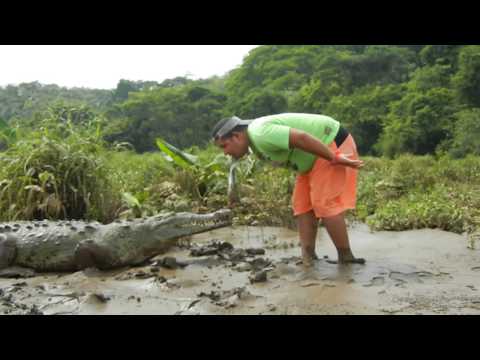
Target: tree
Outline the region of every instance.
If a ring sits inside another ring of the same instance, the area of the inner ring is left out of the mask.
[[[453,79],[453,82],[459,94],[461,100],[474,107],[480,107],[480,46],[466,46],[461,49],[459,56],[459,68]]]
[[[431,66],[438,64],[443,65],[451,65],[453,73],[455,71],[458,61],[458,54],[462,46],[456,45],[427,45],[420,51],[419,56],[421,64]]]
[[[457,120],[455,124],[454,134],[450,152],[455,157],[463,157],[470,154],[475,155],[480,155],[480,108],[474,108],[472,109],[464,110],[456,114]]]
[[[4,89],[0,87],[0,114],[7,122],[14,118],[21,119],[27,119],[32,117],[34,113],[44,111],[50,106],[60,101],[77,106],[85,105],[97,110],[104,110],[111,104],[112,98],[112,94],[111,90],[79,88],[70,88],[60,87],[54,84],[44,85],[37,82],[30,83],[22,83],[17,86],[9,85]]]
[[[424,92],[432,88],[449,88],[451,83],[451,65],[436,64],[431,66],[426,66],[418,68],[412,75],[412,77],[408,84],[410,91]]]
[[[377,142],[383,129],[384,124],[384,120],[390,110],[390,104],[401,99],[405,92],[405,86],[399,85],[390,85],[384,86],[376,85],[374,86],[367,86],[359,89],[350,95],[342,95],[333,97],[326,107],[326,113],[338,120],[353,134],[360,154],[367,155],[376,155],[374,146]]]
[[[400,83],[408,80],[409,73],[415,66],[414,60],[415,54],[411,50],[404,48],[381,46],[368,46],[363,53],[346,57],[340,61],[339,67],[342,71],[346,72],[346,76],[350,79],[350,84],[352,92],[356,88],[364,86],[368,84],[377,84]]]
[[[240,100],[234,113],[243,118],[254,118],[272,114],[285,112],[287,108],[287,99],[282,95],[280,93],[268,90],[252,92],[243,99]]]
[[[194,83],[183,86],[161,88],[130,93],[128,99],[114,108],[106,115],[112,119],[106,131],[106,140],[110,142],[128,142],[139,152],[153,151],[157,149],[155,139],[159,137],[180,148],[189,147],[193,145],[204,145],[209,139],[210,130],[215,122],[224,116],[224,110],[226,99],[224,95],[196,85]]]
[[[389,156],[393,156],[404,153],[410,153],[421,155],[435,152],[437,146],[447,139],[455,119],[454,114],[458,111],[458,106],[455,102],[455,95],[453,90],[442,88],[433,88],[424,93],[413,92],[409,92],[400,100],[392,104],[392,111],[386,116],[385,126],[379,141],[377,148],[382,154]]]

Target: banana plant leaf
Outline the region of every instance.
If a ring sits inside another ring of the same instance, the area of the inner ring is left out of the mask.
[[[141,206],[141,205],[138,199],[130,193],[126,192],[121,194],[123,199],[129,207],[134,208],[140,208]]]
[[[161,138],[157,138],[156,143],[160,150],[170,157],[175,163],[185,169],[187,169],[193,166],[197,166],[197,157],[193,155],[184,152],[178,149]]]

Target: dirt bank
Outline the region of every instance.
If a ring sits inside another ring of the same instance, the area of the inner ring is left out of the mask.
[[[342,266],[328,263],[328,259],[336,259],[335,251],[323,228],[320,232],[316,250],[320,258],[310,270],[299,265],[297,232],[279,228],[255,227],[231,227],[197,235],[167,253],[157,257],[144,266],[106,272],[90,269],[70,274],[47,274],[35,275],[24,273],[22,278],[14,271],[2,274],[13,278],[0,278],[0,314],[480,314],[480,250],[468,250],[466,237],[437,230],[421,230],[398,232],[370,232],[364,224],[356,224],[349,229],[355,255],[367,258],[367,264]]]

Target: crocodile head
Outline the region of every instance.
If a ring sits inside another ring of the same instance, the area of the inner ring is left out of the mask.
[[[147,218],[144,223],[152,232],[164,237],[180,237],[208,231],[214,229],[229,226],[232,224],[231,217],[231,210],[227,209],[222,209],[215,212],[206,214],[197,214],[184,212],[163,214]]]

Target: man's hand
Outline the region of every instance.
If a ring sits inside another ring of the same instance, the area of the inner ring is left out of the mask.
[[[300,130],[292,128],[290,130],[289,144],[290,148],[296,148],[315,155],[329,161],[333,164],[351,167],[357,169],[363,167],[364,163],[360,160],[352,160],[347,157],[352,155],[350,154],[342,154],[338,152],[334,153],[332,158],[332,152],[329,148],[316,138]]]
[[[347,156],[351,155],[349,154],[343,154],[339,152],[336,152],[333,160],[332,161],[332,165],[339,165],[346,166],[357,169],[361,168],[364,166],[364,162],[361,160],[357,160],[349,159]]]

